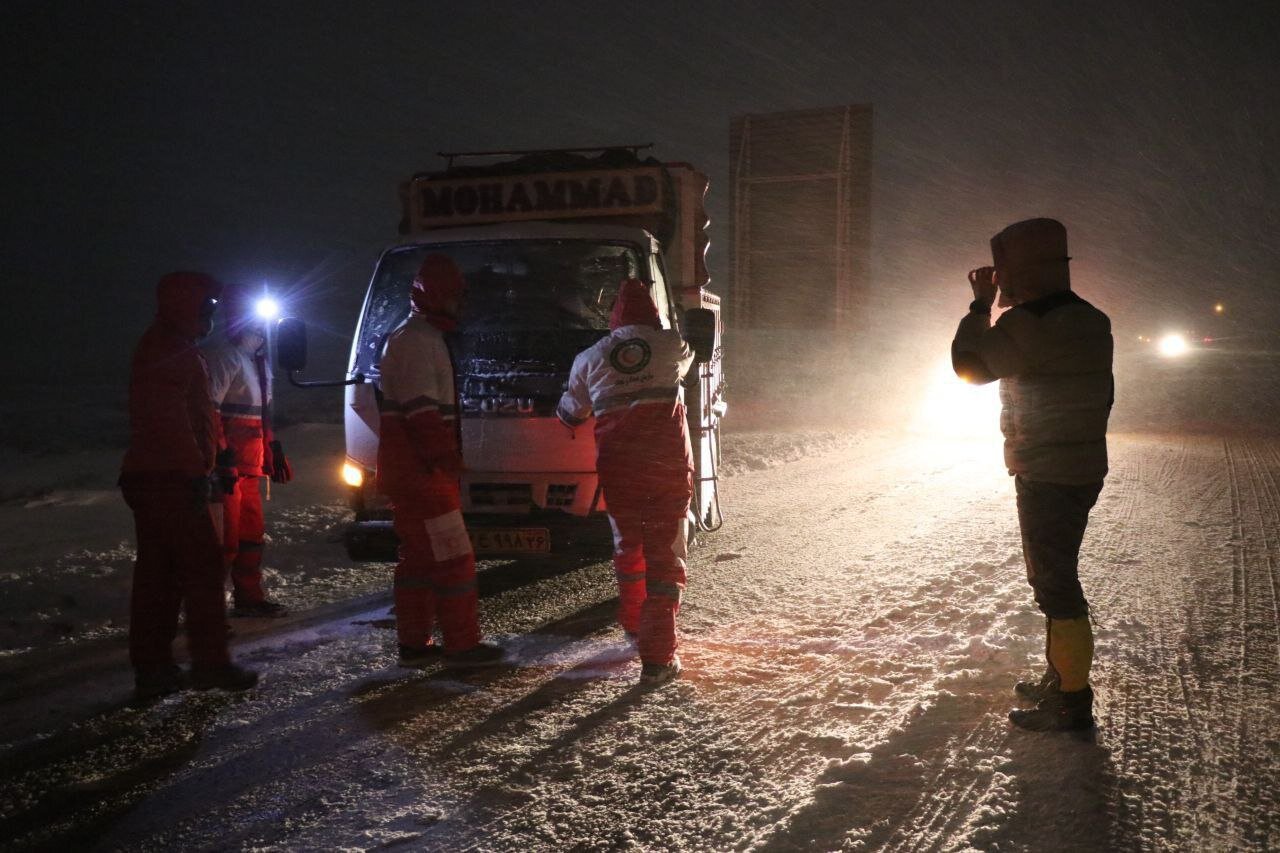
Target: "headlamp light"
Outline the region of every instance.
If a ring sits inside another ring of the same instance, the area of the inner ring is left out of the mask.
[[[276,319],[280,314],[280,305],[275,299],[269,296],[264,296],[256,301],[254,308],[256,314],[261,320],[270,321]]]

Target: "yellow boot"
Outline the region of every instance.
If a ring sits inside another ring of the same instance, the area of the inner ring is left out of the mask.
[[[1048,658],[1060,677],[1060,689],[1064,692],[1074,692],[1082,690],[1089,686],[1088,678],[1093,658],[1094,645],[1090,619],[1086,616],[1074,619],[1050,619]]]
[[[1010,711],[1009,721],[1022,728],[1039,731],[1061,731],[1091,729],[1095,724],[1092,714],[1093,692],[1087,683],[1093,655],[1093,640],[1091,627],[1087,616],[1076,619],[1051,619],[1049,629],[1049,658],[1051,666],[1060,675],[1060,690],[1047,695],[1039,701],[1035,709]]]

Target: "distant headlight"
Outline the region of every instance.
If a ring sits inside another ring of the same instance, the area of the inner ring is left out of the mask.
[[[1169,334],[1162,337],[1158,342],[1158,352],[1163,356],[1167,358],[1175,358],[1183,355],[1188,351],[1189,347],[1187,340],[1183,335],[1177,334]]]
[[[359,488],[363,485],[364,479],[364,474],[362,469],[348,462],[343,464],[342,471],[342,479],[348,485],[354,488]]]

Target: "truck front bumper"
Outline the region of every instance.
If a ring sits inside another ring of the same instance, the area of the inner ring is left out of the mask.
[[[478,559],[534,557],[553,555],[599,553],[601,559],[607,559],[612,554],[612,534],[606,513],[599,512],[579,517],[562,511],[535,509],[525,514],[463,513],[472,538]],[[389,512],[360,513],[344,532],[344,543],[351,559],[361,561],[396,561],[399,542]]]

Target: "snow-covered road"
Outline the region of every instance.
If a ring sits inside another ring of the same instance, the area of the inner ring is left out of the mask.
[[[682,621],[686,676],[650,693],[635,688],[638,666],[611,620],[612,575],[605,560],[488,567],[482,575],[483,623],[513,649],[516,667],[465,678],[396,669],[385,601],[370,598],[242,637],[238,653],[267,673],[252,697],[183,694],[141,711],[123,705],[125,679],[86,673],[84,692],[110,682],[114,702],[45,731],[19,686],[0,695],[5,715],[23,707],[28,725],[7,722],[0,834],[11,845],[116,849],[764,849],[1276,849],[1280,844],[1280,633],[1276,562],[1280,555],[1280,440],[1175,436],[1114,436],[1112,471],[1085,541],[1082,571],[1098,631],[1098,733],[1089,738],[1012,731],[1004,718],[1014,677],[1040,668],[1043,626],[1024,581],[1011,487],[991,442],[854,432],[796,442],[781,436],[737,436],[740,460],[725,483],[726,527],[694,550]],[[284,564],[310,554],[282,536],[274,551]],[[3,663],[50,689],[14,654]],[[65,662],[75,643],[47,652]]]

